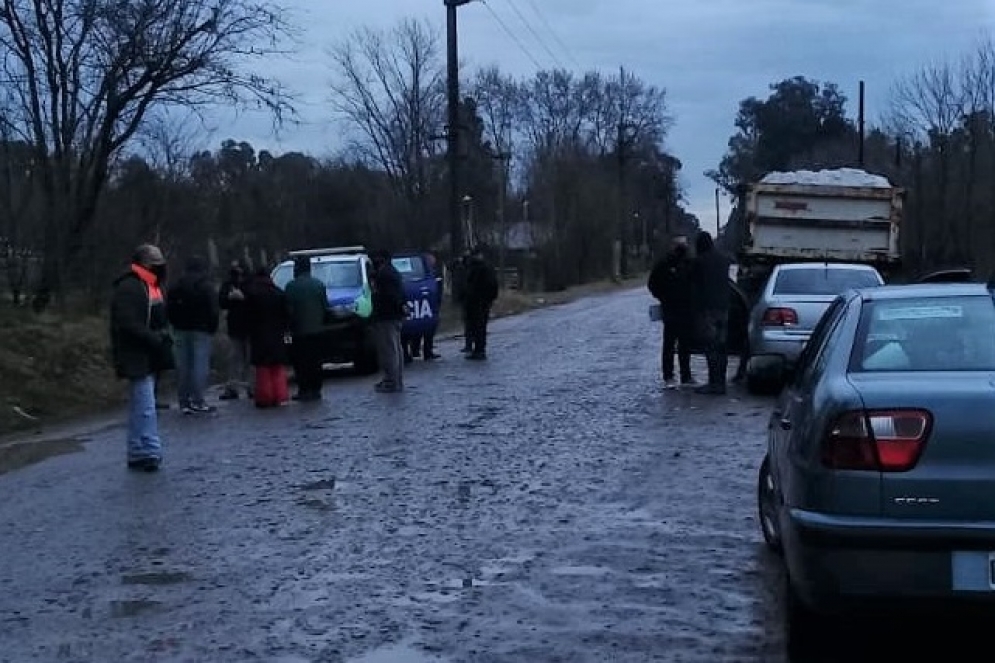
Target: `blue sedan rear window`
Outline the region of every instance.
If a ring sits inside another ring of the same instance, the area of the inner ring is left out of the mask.
[[[872,301],[864,305],[861,322],[855,342],[852,371],[861,372],[946,371],[995,371],[995,305],[989,296],[977,296],[937,297]]]

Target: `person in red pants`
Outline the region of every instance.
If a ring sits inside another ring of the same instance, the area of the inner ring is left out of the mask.
[[[274,283],[265,268],[259,268],[246,287],[246,306],[249,329],[250,360],[255,369],[255,386],[254,395],[255,405],[260,408],[277,407],[290,401],[286,366],[288,359],[284,338],[289,329],[289,311],[285,294]]]

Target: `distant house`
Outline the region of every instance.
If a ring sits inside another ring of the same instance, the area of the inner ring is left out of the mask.
[[[534,222],[522,221],[509,224],[503,229],[496,225],[486,229],[481,229],[480,238],[497,251],[503,247],[507,253],[533,257],[537,251],[550,241],[552,234],[548,228]]]
[[[472,244],[482,242],[486,244],[496,253],[503,246],[507,255],[519,255],[525,257],[535,257],[535,253],[545,245],[551,238],[552,232],[541,225],[533,222],[515,222],[507,225],[503,233],[499,223],[477,229]],[[448,233],[432,245],[432,250],[445,251],[449,246],[449,235]]]

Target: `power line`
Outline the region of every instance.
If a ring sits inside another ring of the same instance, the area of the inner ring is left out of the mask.
[[[507,3],[539,44],[551,58],[556,65],[561,68],[565,68],[556,54],[551,50],[542,37],[538,33],[513,0],[506,0]]]
[[[524,45],[518,37],[507,25],[493,9],[487,0],[480,0],[484,5],[498,24],[505,32],[516,44],[519,48],[533,64],[537,70],[543,70],[542,66],[532,54]]]
[[[535,14],[539,19],[546,31],[551,35],[553,39],[564,52],[571,61],[579,68],[582,66],[574,56],[572,52],[560,38],[534,0],[526,0]]]

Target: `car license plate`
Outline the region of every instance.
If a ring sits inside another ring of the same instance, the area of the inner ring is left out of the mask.
[[[978,592],[990,592],[995,591],[995,552],[973,551],[956,551],[951,554],[951,575],[952,587],[953,591]]]

